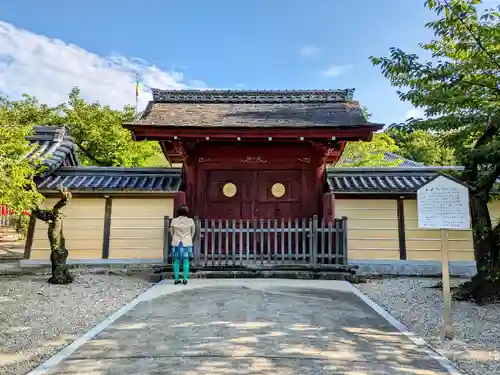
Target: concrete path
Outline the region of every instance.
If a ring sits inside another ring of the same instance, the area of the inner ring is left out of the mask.
[[[163,374],[190,375],[194,374],[213,375],[337,374],[350,375],[443,375],[453,373],[447,370],[422,347],[417,346],[355,294],[350,283],[335,281],[287,280],[263,279],[259,280],[226,279],[222,280],[191,280],[187,286],[165,283],[156,287],[146,300],[140,303],[79,348],[47,373],[54,375],[96,375],[107,374],[140,375]]]

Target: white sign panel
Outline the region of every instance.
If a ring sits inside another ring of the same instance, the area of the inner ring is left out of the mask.
[[[465,230],[470,228],[469,193],[468,188],[444,176],[440,176],[422,187],[417,192],[418,227],[430,229],[450,229]]]

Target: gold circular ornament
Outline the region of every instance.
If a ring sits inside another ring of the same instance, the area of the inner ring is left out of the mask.
[[[237,188],[236,185],[230,182],[227,182],[223,187],[222,191],[224,195],[225,196],[230,198],[235,196],[237,192]]]
[[[271,192],[274,197],[279,198],[283,197],[285,194],[286,190],[285,186],[281,183],[274,183],[271,188]]]

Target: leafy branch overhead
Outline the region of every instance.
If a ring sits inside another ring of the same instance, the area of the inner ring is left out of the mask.
[[[372,141],[368,142],[352,142],[347,144],[340,160],[339,163],[342,167],[361,167],[366,166],[389,167],[394,167],[399,165],[404,160],[386,160],[386,153],[397,153],[399,149],[394,140],[387,133],[379,133],[374,135]]]
[[[498,11],[492,9],[479,16],[476,10],[477,0],[464,0],[434,1],[430,0],[425,3],[443,17],[426,25],[435,31],[436,38],[428,43],[419,44],[422,49],[431,53],[433,57],[432,61],[422,62],[416,54],[408,54],[397,48],[390,49],[390,57],[371,57],[372,63],[381,67],[384,75],[395,86],[399,88],[398,94],[402,100],[411,102],[415,107],[423,108],[428,119],[412,121],[411,128],[437,132],[443,137],[444,144],[455,149],[458,162],[468,167],[464,178],[469,184],[481,179],[481,186],[490,187],[500,175],[500,170],[497,166],[500,162],[499,132],[500,126],[500,28]]]
[[[34,126],[43,124],[52,125],[65,125],[78,147],[79,158],[84,165],[118,166],[128,167],[150,165],[151,160],[160,160],[161,150],[157,142],[134,142],[128,131],[122,127],[123,123],[128,122],[133,118],[134,112],[132,107],[126,107],[122,110],[115,110],[97,103],[87,103],[81,97],[78,89],[74,89],[70,94],[67,102],[54,107],[39,103],[35,98],[25,95],[21,100],[13,101],[0,96],[0,204],[9,206],[17,212],[36,207],[43,198],[38,194],[32,178],[38,173],[38,161],[26,156],[32,151],[32,147],[24,138],[31,134]]]
[[[425,110],[426,118],[409,121],[407,131],[420,130],[429,132],[440,137],[444,145],[454,150],[457,162],[465,167],[462,179],[473,187],[471,195],[471,216],[473,225],[475,256],[478,267],[478,275],[462,295],[478,300],[492,282],[495,286],[492,290],[500,295],[500,224],[493,227],[487,206],[493,187],[500,175],[500,7],[486,10],[478,15],[477,6],[480,0],[427,0],[424,4],[438,15],[438,19],[425,25],[434,31],[434,39],[426,43],[419,44],[420,48],[432,56],[431,61],[422,61],[417,54],[409,54],[397,48],[390,48],[388,57],[371,57],[372,64],[381,68],[383,74],[397,90],[401,99]]]
[[[59,122],[67,126],[78,147],[82,162],[86,164],[105,166],[121,166],[128,167],[145,165],[152,158],[162,152],[157,142],[135,142],[132,138],[129,131],[123,128],[123,123],[133,121],[134,109],[129,106],[120,111],[111,109],[107,106],[102,106],[98,103],[87,103],[80,96],[79,89],[74,89],[69,96],[69,101],[61,107],[62,115]]]

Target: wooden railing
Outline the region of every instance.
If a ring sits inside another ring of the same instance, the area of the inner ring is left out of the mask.
[[[193,266],[210,267],[288,265],[305,265],[312,266],[347,265],[347,217],[326,221],[315,216],[309,219],[253,220],[248,219],[232,220],[202,220],[195,217],[196,229]],[[170,263],[170,237],[169,233],[170,217],[165,217],[164,240],[164,263]]]

